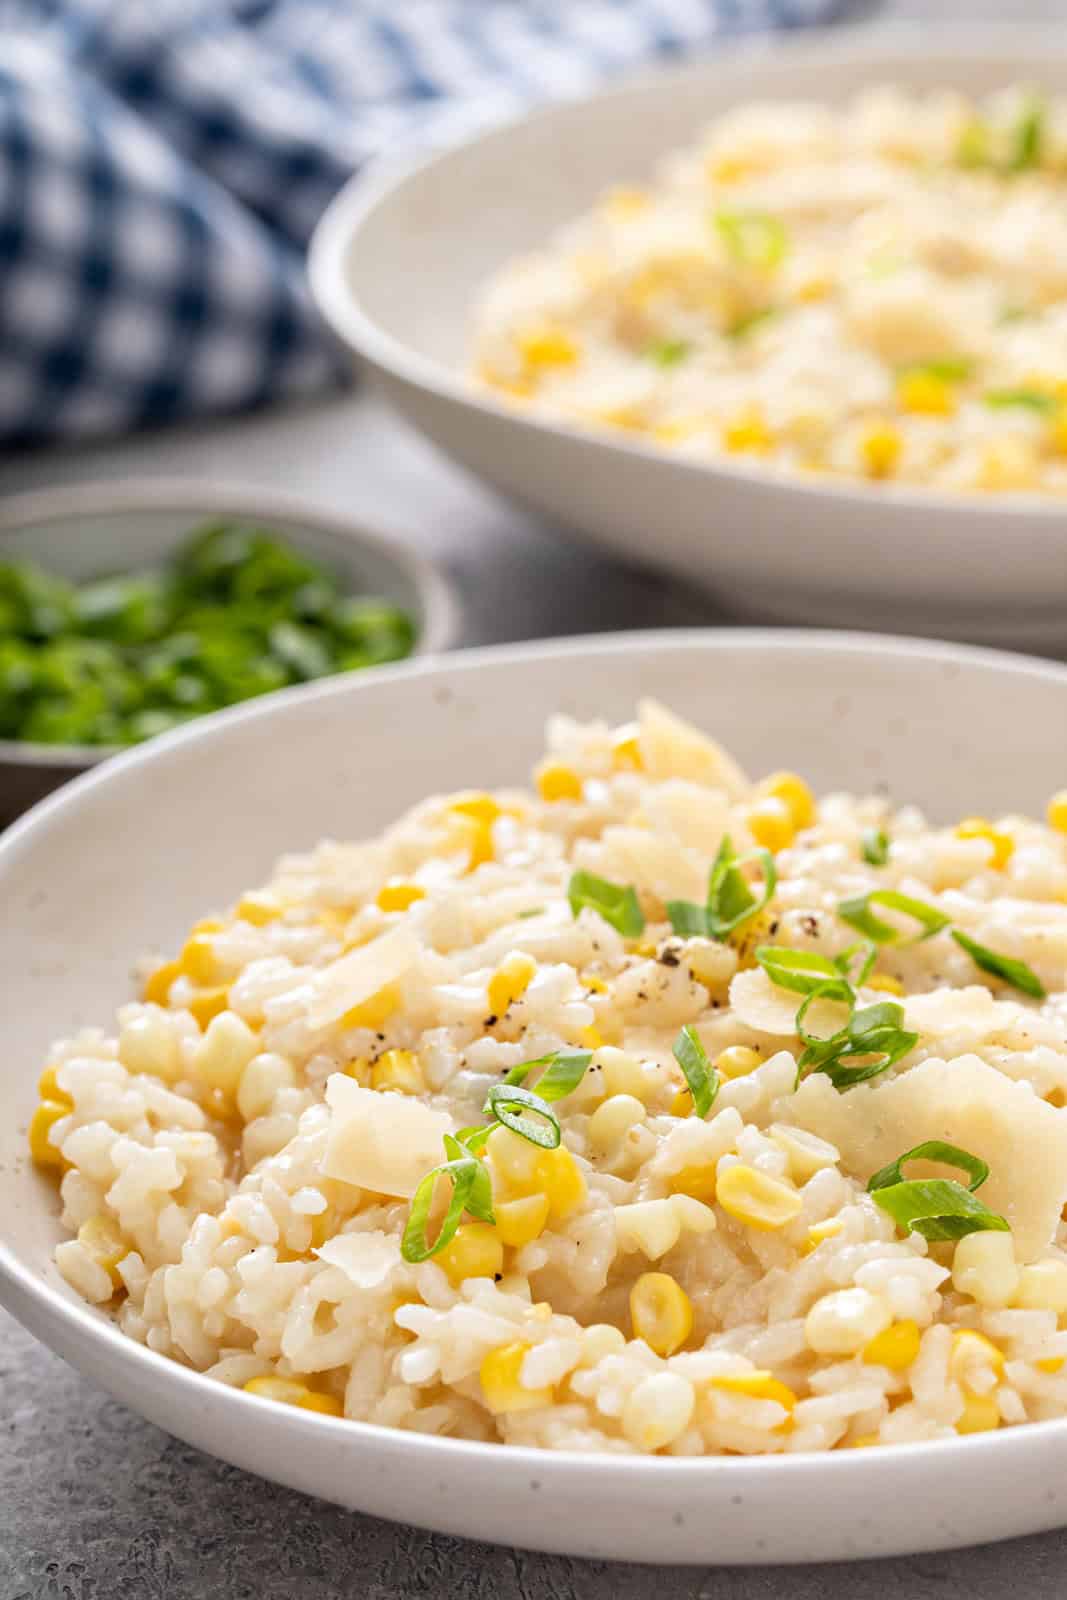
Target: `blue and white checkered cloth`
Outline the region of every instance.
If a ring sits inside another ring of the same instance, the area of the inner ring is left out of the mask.
[[[10,445],[126,429],[185,416],[231,411],[341,381],[346,366],[313,313],[303,274],[303,252],[312,227],[339,185],[372,154],[417,139],[449,137],[544,96],[577,92],[650,58],[677,55],[737,33],[825,20],[836,0],[0,0],[0,443]]]

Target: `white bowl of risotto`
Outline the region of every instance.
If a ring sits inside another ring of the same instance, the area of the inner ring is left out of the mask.
[[[331,325],[379,374],[396,405],[437,444],[499,488],[623,554],[694,578],[746,612],[1025,642],[1065,637],[1063,501],[1067,486],[1067,236],[1062,216],[1067,170],[1067,57],[1055,35],[1018,28],[846,34],[732,52],[530,115],[413,167],[357,178],[332,205],[312,246],[312,281]]]
[[[5,990],[0,1030],[0,1300],[55,1349],[158,1424],[229,1461],[362,1510],[467,1535],[577,1553],[663,1561],[809,1560],[943,1546],[1036,1530],[1067,1520],[1059,1463],[1067,1427],[1067,999],[1067,807],[1060,741],[1039,736],[1067,721],[1067,669],[1024,659],[873,636],[649,635],[493,650],[310,688],[219,716],[109,764],[35,810],[0,842]]]

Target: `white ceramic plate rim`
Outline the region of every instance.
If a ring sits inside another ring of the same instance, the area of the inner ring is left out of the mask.
[[[581,428],[578,424],[520,412],[476,387],[464,374],[426,356],[381,327],[360,303],[347,281],[346,258],[371,214],[416,174],[447,162],[455,152],[498,137],[523,124],[551,120],[560,109],[623,97],[635,89],[664,87],[681,75],[704,75],[715,68],[741,76],[748,67],[784,62],[809,71],[832,58],[837,61],[905,63],[910,59],[944,56],[949,80],[953,62],[994,60],[1036,53],[1062,62],[1067,55],[1067,27],[1029,23],[988,23],[958,26],[909,24],[807,30],[799,34],[723,44],[683,65],[632,74],[595,93],[561,99],[498,121],[476,133],[408,161],[383,155],[350,179],[328,206],[311,237],[308,264],[312,292],[326,320],[342,338],[372,365],[477,415],[499,418],[556,438],[580,439],[590,447],[657,462],[698,479],[725,477],[756,487],[769,484],[817,499],[828,496],[854,506],[859,515],[875,503],[930,510],[940,517],[1001,517],[1007,512],[1043,520],[1063,517],[1063,502],[1052,497],[1027,493],[951,492],[935,487],[816,480],[773,464],[755,467],[727,459],[707,462],[668,454],[643,440]],[[940,530],[934,522],[929,537],[937,538]]]
[[[0,558],[4,533],[33,529],[35,525],[88,516],[170,511],[209,516],[215,514],[305,524],[382,554],[406,573],[423,609],[423,627],[410,659],[444,652],[454,644],[460,628],[460,609],[454,588],[434,565],[408,547],[398,535],[381,530],[370,532],[360,521],[330,512],[299,496],[232,484],[218,485],[178,479],[151,479],[117,485],[94,481],[51,489],[28,491],[0,498]],[[111,759],[124,747],[40,744],[0,739],[0,761],[35,767],[76,769]]]
[[[654,630],[491,647],[459,652],[439,663],[430,658],[381,669],[363,685],[330,678],[239,705],[136,747],[87,772],[33,808],[0,837],[0,878],[7,861],[61,820],[95,787],[119,782],[136,767],[162,759],[177,746],[224,736],[227,729],[270,714],[273,705],[373,691],[373,682],[432,677],[440,671],[479,673],[499,664],[531,663],[555,654],[578,662],[593,655],[699,645],[727,650],[738,640],[766,650],[806,648],[829,655],[864,648],[882,656],[991,667],[1026,678],[1036,673],[1067,685],[1067,665],[1018,654],[876,634],[744,628],[733,630]],[[439,1465],[461,1473],[466,1462],[533,1474],[578,1488],[585,1474],[633,1483],[636,1474],[651,1475],[661,1488],[675,1480],[688,1489],[705,1474],[724,1478],[741,1490],[755,1477],[789,1481],[817,1471],[839,1477],[859,1471],[872,1478],[883,1493],[933,1449],[947,1472],[963,1459],[973,1464],[979,1452],[988,1458],[988,1472],[1009,1470],[1038,1438],[1067,1444],[1067,1418],[1028,1423],[995,1432],[952,1439],[869,1447],[858,1457],[852,1451],[808,1452],[775,1456],[681,1458],[620,1456],[589,1451],[563,1452],[418,1434],[362,1422],[276,1408],[281,1426],[362,1445],[388,1447],[394,1457],[434,1457]],[[193,1406],[197,1401],[232,1410],[235,1422],[248,1408],[274,1404],[223,1384],[155,1352],[123,1334],[110,1320],[36,1276],[0,1239],[0,1302],[18,1316],[24,1304],[42,1324],[60,1324],[72,1345],[81,1338],[112,1356],[119,1367],[128,1362],[154,1387],[174,1387]]]

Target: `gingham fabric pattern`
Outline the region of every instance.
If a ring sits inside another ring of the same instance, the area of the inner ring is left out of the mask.
[[[450,138],[541,97],[575,93],[645,61],[698,49],[724,36],[827,19],[836,0],[0,0],[0,443],[7,445],[127,429],[184,416],[227,412],[342,381],[347,365],[316,319],[303,274],[303,252],[313,225],[340,184],[371,155],[415,141]]]

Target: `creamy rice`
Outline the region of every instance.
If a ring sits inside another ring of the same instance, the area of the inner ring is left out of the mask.
[[[535,414],[614,429],[688,457],[756,459],[807,472],[930,485],[954,491],[1065,493],[1067,478],[1067,104],[1016,86],[980,103],[949,89],[916,97],[894,87],[868,91],[840,109],[808,103],[750,103],[712,122],[695,148],[668,158],[650,188],[619,188],[536,253],[507,265],[488,286],[477,316],[474,364],[476,378]]]
[[[60,1177],[66,1238],[55,1259],[68,1284],[153,1350],[251,1393],[345,1417],[435,1434],[557,1448],[689,1455],[805,1451],[944,1437],[1067,1414],[1067,995],[1067,792],[1051,801],[1048,826],[1019,816],[933,827],[915,808],[837,793],[818,800],[790,773],[752,783],[723,750],[652,702],[624,730],[554,718],[533,790],[430,798],[367,844],[326,843],[280,862],[270,884],[196,927],[175,960],[146,964],[142,999],[122,1007],[112,1031],[87,1030],[50,1053],[29,1138],[37,1161]],[[952,1243],[908,1232],[886,1197],[913,1196],[924,1172],[990,1223]],[[798,1025],[819,1038],[864,1028],[878,1005],[900,1059],[853,1088],[839,1074],[883,1057],[829,1052],[804,1067]],[[549,1056],[571,1092],[523,1113],[550,1148],[503,1124],[517,1107],[486,1098],[518,1066]],[[411,1198],[427,1172],[452,1156],[473,1209],[441,1251],[427,1256],[450,1184],[444,1178],[423,1240]],[[874,1172],[930,1139],[992,1169],[971,1200],[960,1168],[916,1162],[895,1187],[867,1191]],[[778,980],[819,955],[849,974],[812,1002]],[[869,971],[857,945],[873,914],[902,937],[880,932]],[[444,1134],[493,1123],[489,1141],[446,1147]],[[744,862],[707,884],[726,837]],[[905,896],[912,915],[870,900],[877,890]],[[606,917],[576,893],[591,880]],[[770,855],[778,882],[762,907]]]

